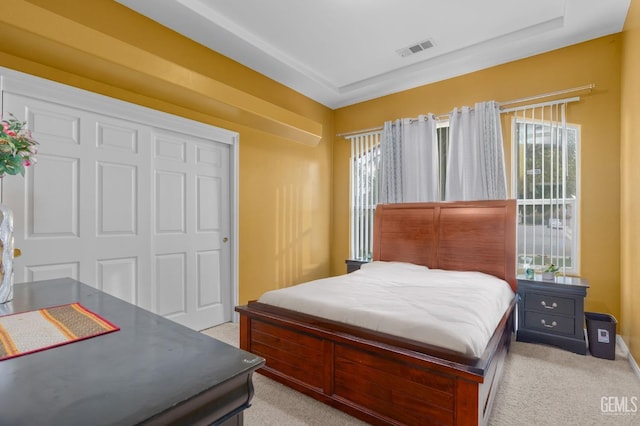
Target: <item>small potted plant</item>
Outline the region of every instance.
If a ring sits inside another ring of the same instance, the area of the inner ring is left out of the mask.
[[[551,281],[555,280],[555,277],[560,268],[552,263],[546,267],[542,272],[542,279],[545,280]]]

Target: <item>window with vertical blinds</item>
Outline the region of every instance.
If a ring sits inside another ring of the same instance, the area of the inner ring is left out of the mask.
[[[351,232],[351,258],[355,260],[371,260],[373,249],[373,223],[376,206],[378,202],[378,172],[380,161],[380,132],[372,132],[370,133],[347,136],[351,144],[351,165],[350,170],[351,192],[351,216],[350,220]]]
[[[579,154],[580,126],[566,122],[566,102],[551,102],[524,107],[519,107],[503,111],[511,115],[512,148],[512,190],[518,205],[517,255],[518,271],[522,272],[527,264],[539,271],[552,263],[565,273],[578,273],[579,223]],[[370,260],[372,255],[374,215],[379,193],[378,176],[380,161],[380,131],[347,136],[351,144],[351,243],[351,258],[357,260]],[[441,122],[437,128],[439,157],[441,194],[445,193],[445,179],[449,138],[448,122]]]
[[[518,268],[520,272],[528,265],[539,272],[552,263],[566,273],[578,273],[578,239],[579,235],[578,222],[578,182],[578,166],[579,126],[568,124],[566,118],[566,103],[561,103],[518,110],[512,119],[514,188],[518,206]]]
[[[358,260],[371,260],[373,251],[373,229],[375,209],[379,199],[379,190],[378,177],[380,161],[380,143],[381,131],[353,135],[345,137],[351,142],[351,163],[350,174],[351,213],[350,224],[351,232],[350,253],[351,259]],[[438,142],[438,150],[440,158],[440,176],[441,194],[444,194],[446,163],[446,154],[448,149],[449,137],[448,121],[443,121],[438,124],[437,130]]]

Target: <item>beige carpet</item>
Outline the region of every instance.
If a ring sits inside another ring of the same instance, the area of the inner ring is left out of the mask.
[[[627,359],[618,355],[615,361],[579,355],[551,347],[513,341],[505,367],[505,374],[501,383],[490,421],[491,426],[534,425],[554,426],[589,425],[640,425],[640,381],[633,372]],[[259,374],[254,374],[255,395],[252,405],[245,413],[245,426],[271,425],[276,426],[303,425],[316,426],[360,425],[365,423],[290,389]],[[238,345],[238,324],[227,323],[202,332],[234,346]],[[614,413],[626,399],[627,411],[634,411],[634,402],[638,412]],[[603,413],[602,406],[603,398],[612,404],[603,406],[610,413]]]

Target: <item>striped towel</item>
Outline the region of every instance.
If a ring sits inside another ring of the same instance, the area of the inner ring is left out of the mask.
[[[0,316],[0,361],[11,358],[63,345],[119,330],[118,327],[77,303],[64,305],[21,313]]]

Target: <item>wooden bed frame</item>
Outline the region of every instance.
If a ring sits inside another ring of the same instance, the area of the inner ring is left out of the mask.
[[[472,359],[428,345],[255,302],[235,308],[240,315],[240,347],[265,358],[267,363],[259,372],[290,387],[372,424],[388,425],[415,424],[471,425],[487,423],[508,350],[513,329],[514,298],[481,357]],[[395,204],[377,206],[374,228],[374,260],[410,262],[440,269],[481,271],[505,279],[516,293],[515,273],[516,207],[515,200],[493,201]]]

